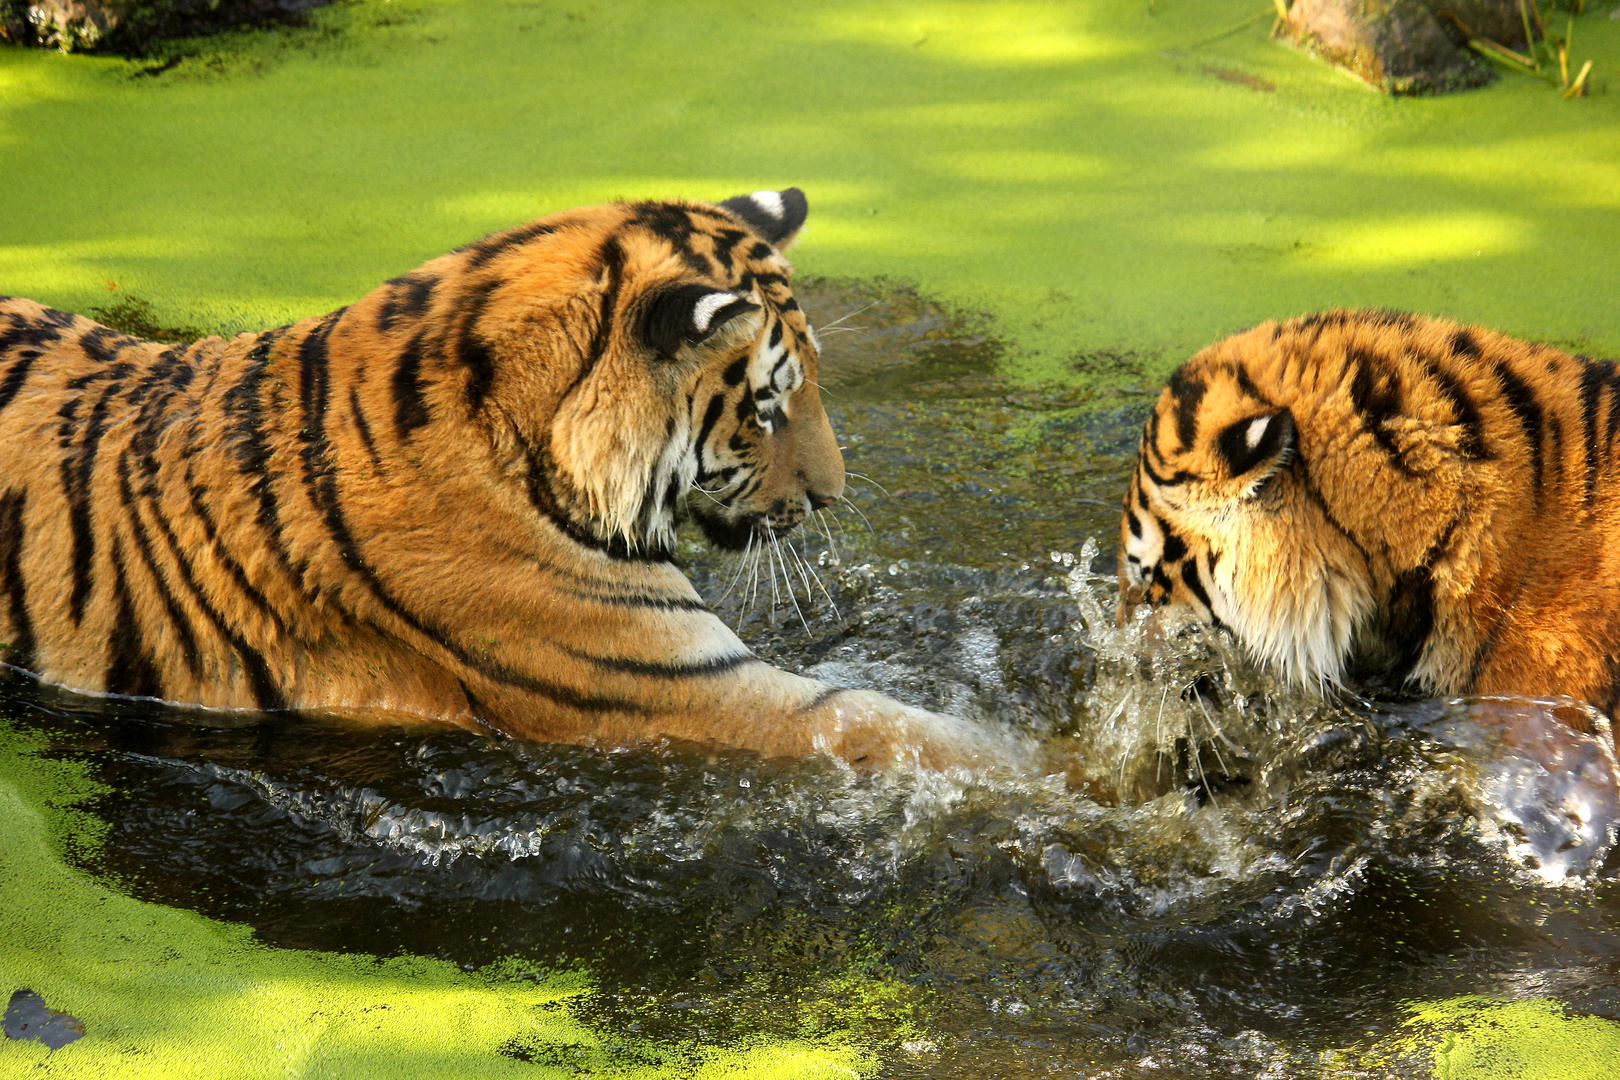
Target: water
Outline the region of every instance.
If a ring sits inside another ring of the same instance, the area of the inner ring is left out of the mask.
[[[134,895],[249,924],[271,944],[383,954],[420,953],[475,967],[514,957],[536,969],[587,968],[596,980],[586,1014],[605,1029],[669,1043],[743,1039],[754,1033],[853,1036],[880,1050],[883,1076],[1315,1077],[1325,1051],[1368,1046],[1403,1020],[1402,1001],[1478,993],[1513,999],[1553,996],[1608,1015],[1620,1004],[1620,860],[1613,853],[1617,774],[1604,720],[1554,703],[1305,697],[1273,682],[1223,636],[1163,618],[1113,626],[1112,538],[1131,445],[1151,394],[1123,372],[1110,390],[1060,395],[1009,391],[991,375],[996,344],[900,290],[855,320],[867,333],[829,336],[828,401],[858,480],[829,534],[794,541],[819,581],[786,563],[771,577],[692,547],[683,553],[698,584],[773,662],[1040,737],[1048,775],[901,774],[862,778],[828,761],[783,762],[685,744],[612,751],[497,741],[432,726],[377,732],[282,720],[233,728],[202,727],[184,714],[17,687],[4,711],[51,736],[57,753],[91,761],[112,792],[96,807],[111,829],[91,867]],[[827,282],[805,302],[822,322],[860,305],[860,287]],[[1579,735],[1557,713],[1599,729]]]

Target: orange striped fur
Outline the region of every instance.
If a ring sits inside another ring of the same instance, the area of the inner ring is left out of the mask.
[[[1448,321],[1376,311],[1336,311],[1254,328],[1197,353],[1173,376],[1146,425],[1121,525],[1121,619],[1136,602],[1183,605],[1232,630],[1256,655],[1301,682],[1337,683],[1353,668],[1386,672],[1433,694],[1567,696],[1612,713],[1620,696],[1620,503],[1620,375],[1615,366]]]
[[[284,328],[176,347],[135,339],[22,299],[0,300],[0,657],[54,685],[232,710],[285,710],[358,717],[423,716],[540,739],[618,745],[666,736],[719,742],[781,756],[826,751],[873,767],[912,757],[929,764],[963,763],[1003,751],[968,725],[864,692],[837,690],[760,663],[700,599],[668,554],[684,495],[705,532],[723,546],[791,528],[842,491],[844,468],[815,385],[818,346],[788,287],[791,268],[780,253],[804,220],[804,196],[792,188],[708,204],[665,202],[617,204],[566,212],[481,240],[384,284],[346,308]]]

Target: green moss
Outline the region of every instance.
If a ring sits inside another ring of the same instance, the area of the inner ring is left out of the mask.
[[[1402,1030],[1351,1062],[1341,1061],[1346,1076],[1385,1075],[1428,1076],[1438,1080],[1613,1080],[1620,1057],[1620,1024],[1599,1017],[1567,1015],[1560,1004],[1549,1001],[1505,1002],[1470,996],[1450,1000],[1414,1004]]]
[[[127,295],[104,306],[92,306],[88,313],[105,325],[125,333],[156,341],[188,344],[205,336],[206,332],[196,327],[162,325],[154,315],[151,303],[145,299],[131,295]]]
[[[470,974],[446,963],[407,957],[389,959],[276,949],[258,944],[249,931],[178,910],[128,899],[62,862],[63,837],[93,845],[101,824],[77,807],[98,791],[79,766],[41,759],[33,737],[0,723],[0,914],[0,1001],[22,986],[85,1023],[87,1037],[52,1053],[39,1043],[0,1040],[0,1077],[30,1075],[47,1062],[50,1077],[183,1079],[224,1077],[465,1078],[537,1075],[535,1065],[550,1065],[570,1073],[614,1070],[627,1077],[744,1075],[789,1078],[849,1077],[870,1070],[869,1057],[835,1040],[819,1045],[787,1037],[728,1048],[641,1043],[604,1037],[574,1017],[570,1007],[590,988],[586,978],[564,974],[521,979],[500,970]]]
[[[1147,357],[1152,378],[1199,345],[1264,318],[1333,305],[1379,305],[1448,314],[1593,352],[1620,355],[1612,254],[1620,248],[1620,96],[1603,92],[1620,65],[1620,24],[1599,8],[1576,22],[1577,59],[1595,59],[1596,95],[1567,102],[1537,79],[1510,75],[1481,92],[1394,102],[1269,38],[1255,0],[1107,1],[1068,4],[837,0],[800,4],[378,0],[321,10],[310,30],[235,37],[151,77],[119,60],[0,48],[0,200],[29,209],[0,221],[0,289],[82,311],[101,299],[104,278],[152,299],[159,321],[232,329],[264,327],[333,308],[383,280],[476,235],[547,211],[617,196],[722,196],[767,185],[800,184],[812,197],[813,219],[794,256],[802,271],[839,277],[903,276],[949,306],[991,312],[1013,373],[1032,379],[1093,379],[1084,356],[1122,351]]]

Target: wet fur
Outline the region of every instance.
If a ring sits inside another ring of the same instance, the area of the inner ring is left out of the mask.
[[[1620,699],[1620,435],[1620,375],[1615,366],[1448,321],[1377,311],[1337,311],[1254,328],[1199,352],[1174,375],[1147,422],[1121,525],[1121,618],[1138,601],[1189,606],[1206,620],[1228,626],[1261,658],[1301,683],[1336,684],[1354,666],[1380,670],[1433,694],[1566,695],[1611,713]]]
[[[792,189],[709,204],[647,201],[574,210],[493,235],[385,283],[348,307],[283,328],[178,347],[136,339],[23,299],[0,299],[0,638],[5,662],[65,687],[225,709],[290,710],[367,718],[409,713],[546,740],[623,744],[669,735],[796,755],[820,749],[875,766],[911,756],[930,764],[969,762],[986,744],[965,724],[783,673],[757,660],[706,606],[670,558],[678,509],[691,487],[705,489],[692,510],[717,542],[739,546],[758,529],[788,530],[843,488],[843,465],[816,390],[815,338],[791,294],[784,248],[804,218],[804,197]]]

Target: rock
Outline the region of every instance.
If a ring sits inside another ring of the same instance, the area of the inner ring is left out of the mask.
[[[52,1051],[85,1036],[85,1029],[83,1022],[67,1014],[48,1007],[41,996],[29,989],[18,989],[13,993],[0,1024],[0,1028],[8,1039],[43,1042]]]
[[[321,4],[327,0],[0,0],[0,40],[67,52],[99,50],[139,55],[157,40],[202,33],[248,23],[285,19]]]
[[[1346,68],[1389,94],[1416,95],[1439,94],[1486,85],[1497,77],[1490,65],[1467,49],[1465,27],[1475,35],[1521,51],[1527,47],[1518,0],[1294,0],[1277,32],[1330,63]]]

